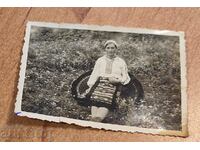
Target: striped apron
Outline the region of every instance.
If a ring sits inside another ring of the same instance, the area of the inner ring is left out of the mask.
[[[117,92],[118,90],[118,85],[114,85],[109,82],[108,78],[104,77],[99,77],[99,78],[95,84],[92,88],[90,94],[90,99],[93,106],[101,107],[105,107],[109,109],[113,109],[116,105],[115,101]],[[106,61],[106,67],[105,71],[107,74],[111,74],[112,72],[112,67],[113,61],[107,60]]]
[[[116,104],[115,105],[115,100],[118,87],[117,85],[114,85],[109,82],[109,80],[103,77],[100,77],[94,86],[91,90],[90,101],[91,99],[92,106],[103,107],[105,107],[109,109],[113,109],[114,108]]]

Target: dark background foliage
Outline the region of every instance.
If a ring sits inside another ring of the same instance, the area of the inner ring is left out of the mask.
[[[22,105],[22,110],[37,113],[55,116],[61,116],[78,119],[89,120],[90,111],[90,107],[85,107],[78,105],[76,101],[72,98],[71,91],[71,86],[72,82],[85,72],[93,68],[96,60],[104,54],[103,43],[109,39],[115,39],[119,44],[118,55],[126,61],[129,70],[141,83],[144,89],[144,99],[139,107],[135,107],[132,99],[128,99],[119,104],[119,109],[110,113],[108,117],[109,123],[136,126],[146,128],[156,128],[174,130],[181,130],[181,106],[180,71],[179,48],[179,38],[175,36],[166,36],[145,34],[110,32],[82,30],[68,29],[61,29],[38,27],[32,27],[31,32],[25,82],[24,87]]]

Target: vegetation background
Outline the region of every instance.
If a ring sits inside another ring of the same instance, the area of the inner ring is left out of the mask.
[[[90,107],[85,107],[78,105],[71,95],[71,83],[82,74],[94,67],[95,61],[104,54],[103,43],[109,39],[115,39],[119,44],[118,55],[126,61],[129,70],[141,83],[144,89],[144,99],[139,107],[135,107],[133,102],[130,98],[124,103],[120,103],[119,109],[110,113],[108,117],[109,123],[136,126],[146,128],[156,128],[172,130],[181,130],[181,100],[180,77],[180,69],[179,38],[175,36],[166,36],[146,34],[111,32],[67,29],[61,29],[38,27],[32,27],[29,45],[29,49],[22,103],[22,110],[24,111],[55,116],[60,116],[85,120],[90,120]]]

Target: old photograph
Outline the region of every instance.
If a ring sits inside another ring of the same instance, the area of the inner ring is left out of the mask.
[[[28,22],[25,35],[21,62],[15,111],[16,115],[56,122],[63,122],[88,127],[117,131],[138,132],[164,135],[187,136],[187,97],[186,90],[187,86],[186,73],[186,61],[184,33],[172,31],[130,28],[106,26],[71,24],[62,24],[38,22]]]

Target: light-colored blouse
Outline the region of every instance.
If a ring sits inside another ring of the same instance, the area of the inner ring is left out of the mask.
[[[96,61],[92,74],[91,74],[89,79],[87,83],[89,87],[93,86],[99,77],[114,77],[119,79],[123,85],[128,84],[130,80],[130,78],[128,74],[127,66],[124,60],[119,57],[115,57],[113,61],[105,56],[102,56]]]

